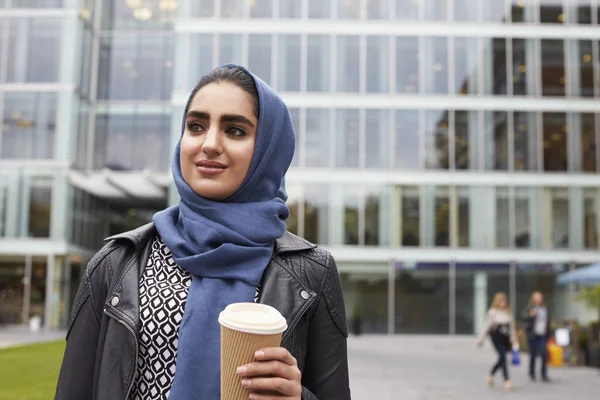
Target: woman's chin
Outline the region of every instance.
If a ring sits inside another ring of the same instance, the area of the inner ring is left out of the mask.
[[[212,179],[202,179],[202,182],[196,182],[191,186],[195,193],[204,198],[215,201],[220,201],[224,200],[229,197],[234,193],[230,189],[226,187],[220,182],[216,180]]]

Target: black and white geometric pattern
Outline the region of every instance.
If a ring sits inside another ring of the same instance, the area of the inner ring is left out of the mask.
[[[140,283],[140,320],[138,369],[132,393],[132,400],[139,400],[168,399],[175,372],[175,367],[178,339],[178,331],[183,315],[189,287],[192,279],[191,274],[179,267],[174,261],[169,250],[159,237],[152,243],[152,251]]]
[[[164,400],[168,399],[175,373],[179,326],[182,319],[192,276],[175,263],[169,250],[159,236],[152,242],[152,251],[140,282],[140,316],[139,349],[137,371],[130,398],[132,400]],[[254,301],[258,302],[260,298],[260,284],[256,290]]]

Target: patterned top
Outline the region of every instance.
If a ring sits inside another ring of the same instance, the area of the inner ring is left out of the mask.
[[[177,265],[174,261],[170,251],[161,238],[157,237],[152,244],[152,251],[140,282],[140,313],[139,350],[136,374],[130,398],[132,400],[164,400],[168,399],[175,374],[175,367],[177,351],[179,327],[182,320],[188,293],[193,276]],[[260,287],[258,287],[253,301],[258,302],[260,294]]]

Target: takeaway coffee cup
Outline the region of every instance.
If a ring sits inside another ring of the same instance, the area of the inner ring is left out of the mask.
[[[248,400],[251,390],[241,387],[241,379],[236,372],[237,367],[254,362],[254,353],[261,348],[280,346],[283,332],[287,329],[286,320],[276,309],[268,305],[253,303],[236,303],[228,305],[220,314],[218,320],[221,326],[221,400]]]

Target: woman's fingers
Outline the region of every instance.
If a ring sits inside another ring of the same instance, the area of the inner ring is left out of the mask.
[[[272,377],[268,378],[255,378],[249,379],[245,377],[242,381],[242,386],[248,389],[262,393],[265,392],[273,392],[285,396],[293,397],[301,395],[301,388],[297,382],[277,377]]]
[[[255,360],[259,361],[278,360],[288,365],[294,366],[297,365],[296,359],[292,356],[288,350],[282,347],[274,347],[258,350],[255,354]]]
[[[257,362],[246,365],[238,369],[238,374],[243,377],[248,377],[271,376],[278,377],[290,380],[300,380],[301,376],[300,371],[296,368],[279,361],[276,360],[272,361]]]

